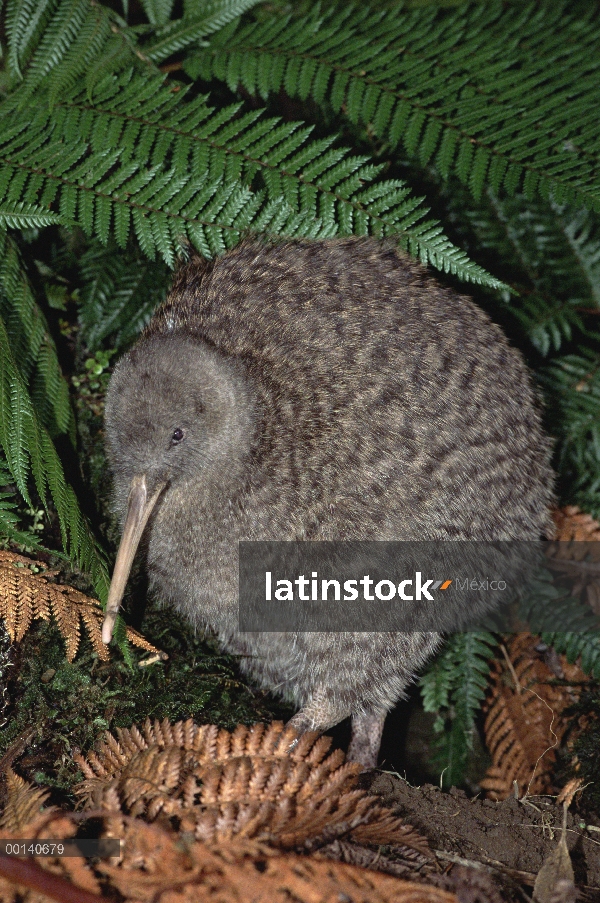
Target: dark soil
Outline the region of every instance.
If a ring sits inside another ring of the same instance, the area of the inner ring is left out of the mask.
[[[447,869],[453,864],[483,868],[490,873],[505,892],[523,887],[527,893],[503,894],[504,899],[528,899],[536,876],[546,857],[556,848],[561,832],[563,809],[550,797],[529,797],[520,801],[513,798],[500,802],[468,797],[462,790],[452,789],[447,793],[430,784],[417,788],[396,776],[386,772],[364,777],[364,782],[401,816],[427,838],[442,868]],[[589,824],[574,810],[567,815],[567,841],[580,894],[579,900],[600,902],[600,828]]]

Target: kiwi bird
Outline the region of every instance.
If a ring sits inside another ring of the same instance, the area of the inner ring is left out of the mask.
[[[151,589],[203,629],[212,629],[254,680],[291,700],[299,711],[290,722],[296,729],[324,731],[350,715],[353,721],[349,756],[367,766],[376,764],[384,719],[441,640],[436,633],[298,633],[238,631],[238,541],[243,540],[451,540],[536,539],[551,534],[550,508],[553,478],[538,405],[524,361],[489,317],[471,300],[442,285],[425,268],[390,245],[370,239],[347,238],[324,241],[248,242],[210,262],[194,258],[176,274],[171,292],[133,348],[117,364],[107,392],[105,426],[108,458],[114,481],[114,511],[123,526],[102,636],[108,643],[134,556],[142,537]]]

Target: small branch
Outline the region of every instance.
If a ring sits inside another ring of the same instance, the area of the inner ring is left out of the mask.
[[[480,871],[493,872],[498,872],[521,883],[533,886],[536,878],[536,874],[511,868],[498,861],[484,857],[485,861],[469,860],[450,852],[438,850],[434,850],[435,855],[440,859]]]
[[[517,694],[521,694],[522,687],[518,678],[517,674],[510,658],[507,650],[504,644],[501,642],[500,647],[506,662],[508,668],[512,676]]]

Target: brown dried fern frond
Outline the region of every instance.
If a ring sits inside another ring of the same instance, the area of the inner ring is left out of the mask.
[[[252,841],[235,840],[219,846],[210,846],[194,840],[182,842],[181,836],[162,825],[145,823],[139,819],[127,818],[123,837],[121,858],[118,864],[100,864],[100,868],[126,899],[142,903],[159,900],[163,903],[200,903],[217,900],[221,903],[245,903],[250,900],[278,903],[339,903],[344,900],[354,903],[459,903],[454,894],[423,884],[417,884],[342,863],[285,853]]]
[[[57,573],[53,571],[36,572],[46,568],[45,564],[11,552],[0,551],[0,617],[4,620],[6,628],[12,642],[20,642],[34,620],[41,619],[49,621],[53,616],[66,643],[66,657],[69,662],[73,661],[79,647],[82,621],[90,638],[93,647],[99,658],[106,661],[110,657],[108,648],[101,640],[101,629],[104,613],[99,602],[71,586],[49,582]],[[157,653],[157,649],[136,631],[127,627],[127,637],[131,643],[147,651]]]
[[[0,835],[6,842],[26,840],[34,845],[38,839],[57,843],[70,839],[75,835],[77,828],[72,818],[54,807],[40,811],[48,796],[48,792],[30,784],[9,769],[6,774],[6,785],[7,797],[5,806],[0,816]],[[36,860],[45,872],[63,878],[76,888],[100,895],[100,884],[89,865],[79,857],[47,856]],[[0,902],[6,903],[48,903],[49,898],[42,892],[26,888],[3,876],[0,869]],[[40,885],[44,885],[44,876],[40,874]]]
[[[124,903],[206,903],[217,900],[221,903],[246,903],[250,900],[274,903],[339,903],[346,900],[355,903],[459,903],[455,894],[432,886],[406,881],[351,865],[278,851],[255,842],[234,841],[230,844],[210,847],[159,825],[128,817],[125,821],[121,837],[121,856],[118,861],[102,861],[96,864],[95,872],[81,860],[41,860],[42,868],[35,863],[29,868],[29,887],[19,886],[14,879],[0,878],[1,903],[47,903],[51,900],[79,900],[89,902],[111,899],[117,891]],[[109,896],[99,896],[99,872]],[[59,879],[58,886],[49,884],[50,875]]]
[[[576,701],[578,691],[572,687],[555,685],[556,671],[551,669],[536,650],[539,639],[524,632],[513,637],[507,647],[507,662],[495,661],[488,700],[486,706],[487,714],[484,727],[487,746],[493,762],[481,784],[488,797],[495,800],[505,799],[513,793],[516,781],[520,793],[539,794],[549,792],[552,786],[552,772],[556,757],[556,752],[567,727],[567,721],[561,714]],[[575,684],[585,680],[585,675],[577,665],[569,664],[565,656],[558,656],[558,666],[565,679]]]
[[[0,817],[0,830],[16,835],[39,815],[42,807],[49,795],[48,791],[38,787],[34,787],[10,769],[6,770],[6,792],[7,796],[6,803]]]
[[[231,733],[212,725],[195,725],[191,720],[176,723],[147,721],[141,729],[118,730],[118,739],[107,733],[97,752],[75,758],[86,777],[77,790],[91,808],[114,808],[117,799],[119,811],[152,819],[176,815],[183,827],[194,832],[195,838],[208,843],[228,842],[235,838],[259,839],[281,848],[317,849],[342,836],[360,843],[397,844],[417,850],[421,856],[431,855],[426,840],[381,805],[378,799],[355,787],[361,766],[345,762],[341,750],[328,755],[331,739],[305,733],[290,752],[296,733],[282,724],[239,726]]]
[[[600,618],[600,523],[574,505],[553,511],[553,517],[556,527],[555,541],[548,546],[547,554],[551,562],[550,567],[569,579],[569,591],[574,596],[579,596]]]
[[[576,506],[570,505],[560,509],[556,509],[551,513],[556,529],[555,540],[561,542],[584,541],[591,542],[600,541],[600,523],[592,518],[592,516],[583,512]]]

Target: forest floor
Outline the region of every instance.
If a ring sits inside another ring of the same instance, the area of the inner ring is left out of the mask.
[[[545,861],[556,848],[561,834],[564,808],[551,797],[527,797],[518,800],[513,798],[497,802],[476,797],[470,799],[463,790],[454,788],[446,792],[430,784],[415,788],[395,774],[376,772],[363,778],[363,786],[377,794],[407,822],[427,838],[442,870],[456,864],[487,872],[501,889],[504,900],[524,900],[531,894],[536,877]],[[585,820],[575,812],[568,811],[566,839],[581,900],[600,901],[600,820],[587,815]]]

